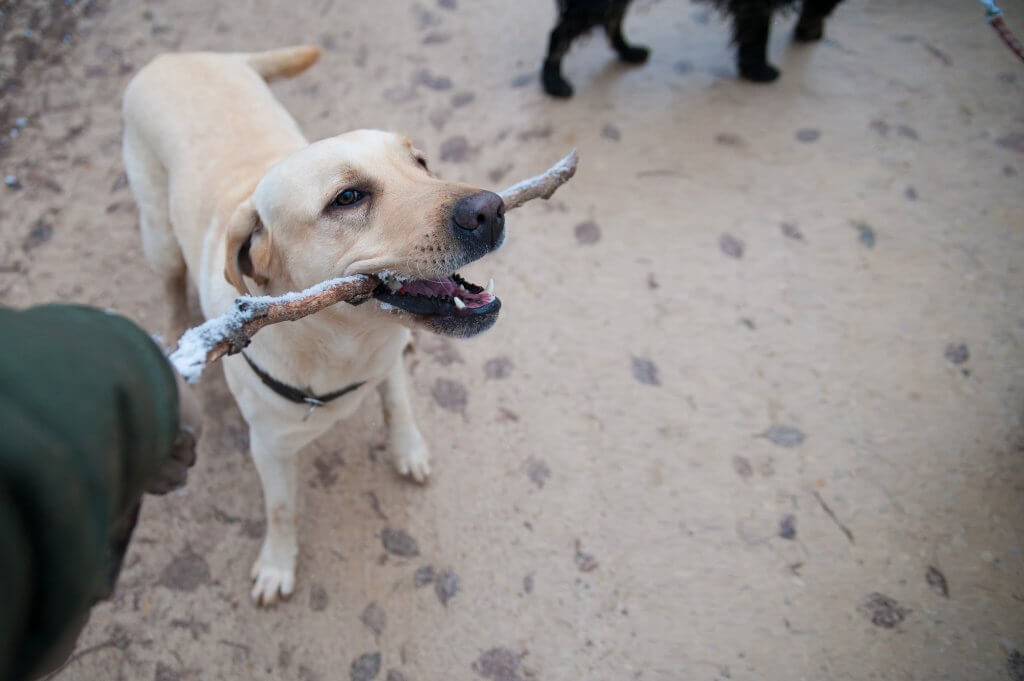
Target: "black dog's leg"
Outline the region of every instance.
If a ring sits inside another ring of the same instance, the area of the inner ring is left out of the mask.
[[[767,47],[772,13],[769,7],[755,10],[741,10],[733,13],[735,41],[738,45],[737,59],[740,76],[750,81],[761,83],[773,82],[779,75],[779,70],[767,62]]]
[[[633,64],[642,64],[648,59],[650,51],[647,47],[636,45],[630,45],[626,40],[622,31],[624,16],[629,3],[619,1],[604,25],[607,36],[612,46],[623,61]]]
[[[561,74],[561,63],[575,36],[564,19],[560,19],[559,24],[551,31],[548,52],[542,71],[542,81],[545,91],[551,96],[566,98],[573,96],[573,89],[570,83]]]
[[[796,26],[794,36],[797,41],[804,42],[818,41],[823,37],[825,20],[841,0],[804,0],[799,20]]]

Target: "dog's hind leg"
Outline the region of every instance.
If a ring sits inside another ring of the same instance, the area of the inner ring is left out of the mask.
[[[623,34],[622,27],[624,16],[629,4],[628,2],[623,1],[616,3],[611,15],[604,25],[609,41],[622,60],[628,63],[635,64],[642,64],[648,59],[650,52],[649,48],[637,45],[630,45],[626,40]]]
[[[410,476],[418,482],[425,482],[430,473],[428,448],[415,422],[409,398],[404,363],[400,355],[381,386],[381,394],[388,430],[389,448],[395,468],[401,475]]]
[[[735,0],[729,5],[733,16],[734,32],[734,39],[737,44],[737,63],[740,76],[752,82],[765,83],[773,81],[780,75],[779,70],[767,62],[767,51],[772,13],[769,2],[745,2],[741,0]]]
[[[168,179],[166,171],[160,162],[142,140],[129,127],[124,136],[123,152],[126,175],[140,214],[140,228],[144,253],[149,264],[161,281],[164,296],[170,308],[168,325],[160,331],[167,334],[165,342],[174,342],[184,331],[188,324],[188,315],[185,262],[171,223],[168,198]]]
[[[570,83],[561,75],[561,62],[570,47],[572,42],[583,31],[574,31],[563,15],[550,35],[548,52],[542,68],[542,82],[544,89],[548,94],[556,97],[567,98],[572,96],[573,89]]]
[[[800,42],[811,42],[820,40],[824,35],[825,20],[841,0],[804,0],[800,16],[794,32],[795,39]]]

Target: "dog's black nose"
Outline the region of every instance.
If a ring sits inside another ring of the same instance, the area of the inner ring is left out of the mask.
[[[499,244],[503,235],[504,223],[504,203],[502,198],[493,192],[482,191],[460,198],[454,206],[452,217],[457,229],[457,236],[462,239],[468,238],[482,245],[492,248]]]

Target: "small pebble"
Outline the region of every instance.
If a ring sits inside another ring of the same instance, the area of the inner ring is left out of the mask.
[[[25,128],[28,122],[26,117],[17,117],[14,122],[16,127],[21,128]]]
[[[8,188],[13,189],[20,189],[22,185],[18,179],[11,175],[9,175],[4,178],[4,183]]]

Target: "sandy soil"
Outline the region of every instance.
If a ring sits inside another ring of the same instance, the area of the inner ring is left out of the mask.
[[[382,455],[383,426],[377,399],[306,452],[299,585],[292,601],[265,613],[249,605],[247,576],[263,530],[260,491],[241,420],[217,369],[203,381],[208,432],[194,478],[183,494],[148,502],[115,598],[97,611],[62,679],[538,680],[822,679],[1024,679],[1024,271],[1024,69],[985,25],[975,2],[848,0],[828,27],[829,40],[810,49],[789,46],[792,19],[778,19],[771,49],[784,77],[770,88],[735,81],[725,24],[695,5],[638,0],[626,24],[632,38],[653,48],[652,62],[638,69],[620,66],[599,36],[575,46],[565,67],[579,94],[569,103],[543,97],[535,77],[554,13],[549,0],[239,2],[110,0],[76,13],[74,28],[42,38],[36,59],[6,60],[2,119],[19,130],[0,147],[0,174],[15,177],[21,188],[0,187],[0,303],[17,306],[60,299],[114,308],[155,329],[165,310],[144,261],[120,157],[119,95],[132,72],[162,50],[243,50],[314,41],[327,50],[320,65],[275,90],[313,139],[363,125],[411,133],[444,175],[499,188],[579,147],[581,172],[552,202],[513,213],[508,246],[471,270],[480,279],[493,274],[505,305],[497,328],[467,343],[422,336],[410,360],[416,410],[435,457],[433,481],[423,489],[395,477]],[[1024,34],[1024,2],[1007,0],[1009,22]]]

